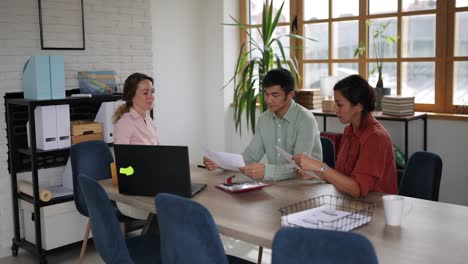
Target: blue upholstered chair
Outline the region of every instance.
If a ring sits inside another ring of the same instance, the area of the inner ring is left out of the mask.
[[[116,214],[115,208],[105,192],[96,180],[89,177],[83,174],[79,174],[78,180],[85,199],[93,233],[94,243],[102,259],[109,264],[138,263],[161,263],[159,236],[155,235],[147,235],[132,237],[125,240],[123,234],[120,229],[118,220]]]
[[[322,148],[322,152],[323,162],[327,164],[329,167],[334,168],[335,166],[335,154],[334,145],[332,141],[329,138],[325,137],[320,137]]]
[[[78,181],[78,174],[84,174],[96,180],[107,179],[111,177],[110,165],[114,160],[107,143],[100,141],[87,141],[72,146],[70,152],[70,156],[72,167],[73,182],[74,190],[74,199],[76,207],[80,214],[88,217],[88,211],[84,197],[81,191],[81,187]],[[91,224],[88,220],[88,224],[85,233],[80,254],[79,263],[82,263],[88,240],[91,228]],[[125,233],[125,223],[132,219],[121,214],[116,209],[117,216],[121,225],[122,232]],[[114,208],[116,208],[115,202],[113,204]]]
[[[343,263],[352,264],[369,264],[378,263],[375,251],[370,241],[363,236],[355,233],[347,232],[299,228],[282,228],[275,236],[272,249],[272,264],[281,264],[285,263],[292,264],[315,263],[328,264],[339,264]]]
[[[442,169],[443,164],[441,159],[437,154],[424,151],[418,151],[413,153],[406,166],[399,188],[399,194],[405,196],[435,201],[438,201],[440,182],[441,181]]]
[[[207,264],[214,263],[218,264],[237,263],[251,263],[251,262],[232,256],[226,256],[218,231],[210,213],[205,207],[189,199],[174,195],[162,193],[157,195],[155,199],[158,220],[160,228],[161,248],[161,257],[164,264],[181,264],[202,263]]]

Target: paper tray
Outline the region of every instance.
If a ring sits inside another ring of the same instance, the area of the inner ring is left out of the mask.
[[[281,222],[282,226],[295,227],[300,227],[344,231],[349,231],[365,224],[371,221],[374,205],[373,203],[359,199],[354,199],[329,195],[323,195],[308,200],[302,201],[292,205],[281,208],[279,210],[281,214]],[[328,219],[315,218],[313,222],[309,221],[311,218],[308,213],[316,215],[315,212],[323,210],[331,212],[324,212],[327,214],[336,214],[337,217]]]

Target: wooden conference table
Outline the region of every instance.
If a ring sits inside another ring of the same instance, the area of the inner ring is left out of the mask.
[[[424,200],[409,198],[412,208],[410,212],[404,219],[401,227],[391,227],[385,225],[383,206],[381,199],[382,193],[370,193],[365,200],[375,203],[373,215],[371,222],[352,231],[366,236],[372,243],[375,248],[380,263],[468,263],[468,257],[468,221],[468,207]],[[208,187],[192,199],[206,206],[212,215],[220,233],[244,241],[271,249],[274,236],[281,226],[279,209],[292,204],[326,194],[344,196],[331,185],[318,183],[296,179],[278,182],[271,186],[258,191],[236,194],[231,194],[218,190],[214,186],[224,181],[235,173],[218,171],[210,172],[192,166],[191,171],[193,183],[206,183]],[[154,198],[150,197],[123,195],[118,193],[118,188],[113,186],[111,179],[99,181],[109,196],[113,200],[156,213]],[[245,176],[237,174],[235,181],[243,180]]]

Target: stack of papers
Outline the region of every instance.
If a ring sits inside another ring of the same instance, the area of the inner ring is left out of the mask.
[[[316,229],[321,229],[343,231],[349,231],[370,222],[371,217],[355,213],[348,212],[332,209],[325,205],[315,208],[291,214],[287,215],[281,217],[282,226],[289,227],[300,227]]]

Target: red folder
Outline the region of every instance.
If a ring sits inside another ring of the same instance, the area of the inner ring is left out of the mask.
[[[261,182],[250,181],[246,181],[244,182],[224,183],[219,184],[215,186],[217,188],[223,191],[230,193],[239,193],[252,191],[261,189],[262,188],[272,185],[267,183]]]

